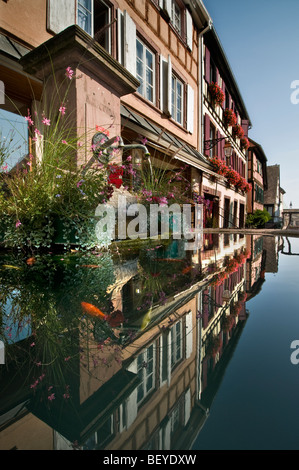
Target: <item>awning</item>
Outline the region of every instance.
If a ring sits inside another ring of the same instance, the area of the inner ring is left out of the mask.
[[[16,59],[20,59],[22,57],[30,51],[31,50],[27,48],[18,43],[7,36],[2,34],[0,34],[0,51],[5,54]]]
[[[140,115],[125,105],[121,105],[121,110],[122,124],[131,129],[139,133],[143,132],[144,135],[153,147],[171,155],[180,160],[210,174],[217,175],[211,170],[211,166],[207,158],[195,149],[164,129],[158,126],[148,119]]]

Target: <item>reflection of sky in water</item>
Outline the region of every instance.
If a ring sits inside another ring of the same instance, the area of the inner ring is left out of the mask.
[[[18,315],[14,315],[14,309],[13,305],[14,299],[12,294],[11,298],[7,300],[5,307],[3,310],[2,322],[2,326],[4,338],[8,344],[13,344],[23,340],[27,338],[32,334],[31,321],[30,317],[25,316],[20,320],[18,319]],[[15,295],[17,295],[17,291],[15,291]]]
[[[246,303],[246,307],[249,311],[249,317],[237,348],[229,364],[205,425],[199,434],[194,444],[194,449],[214,450],[229,449],[252,449],[257,450],[298,449],[299,445],[298,423],[299,419],[298,397],[299,387],[299,365],[293,365],[290,360],[291,352],[290,344],[294,340],[299,340],[299,312],[298,307],[299,263],[299,238],[290,238],[291,252],[298,256],[290,256],[280,252],[278,259],[278,272],[265,272],[265,281],[260,292]],[[285,238],[283,252],[289,252],[289,246]]]
[[[18,115],[4,110],[0,110],[0,136],[1,142],[5,140],[9,146],[10,151],[10,155],[4,164],[8,164],[8,171],[20,160],[26,155],[28,154],[28,129],[27,122],[24,117]],[[11,138],[13,140],[10,142]]]

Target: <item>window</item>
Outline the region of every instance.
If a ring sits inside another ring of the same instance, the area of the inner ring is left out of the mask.
[[[153,103],[155,98],[155,55],[139,40],[141,39],[136,39],[136,70],[137,78],[140,82],[140,87],[139,85],[138,91],[142,96]]]
[[[94,34],[97,41],[107,52],[112,53],[112,44],[111,46],[112,38],[112,14],[111,7],[105,2],[101,0],[96,0],[94,3]]]
[[[29,146],[28,123],[24,117],[14,113],[1,109],[0,112],[0,139],[2,152],[0,172],[5,171],[9,171],[18,163],[22,162],[23,159],[29,155]]]
[[[216,154],[217,146],[215,145],[213,145],[213,142],[216,138],[216,129],[212,123],[210,125],[210,132],[209,139],[211,142],[212,143],[210,150],[209,149],[210,154],[210,158],[217,155]]]
[[[154,346],[152,345],[149,347],[138,356],[137,361],[137,374],[140,380],[140,384],[138,385],[137,392],[137,403],[139,403],[154,389],[155,385],[155,374],[154,376],[155,369],[154,365],[155,360],[154,355]]]
[[[179,320],[171,329],[171,367],[173,368],[182,358],[182,343],[183,339],[182,334],[182,320]]]
[[[255,187],[255,201],[261,203],[265,202],[264,201],[264,192],[262,188],[256,184]]]
[[[182,13],[181,9],[175,0],[172,0],[171,9],[171,21],[175,30],[180,34],[182,33]]]
[[[78,0],[77,5],[77,24],[86,32],[95,38],[96,41],[108,52],[112,55],[112,38],[114,35],[114,31],[115,27],[112,22],[113,20],[113,10],[109,3],[103,0]]]
[[[216,67],[214,62],[211,57],[210,62],[210,83],[212,82],[216,83],[217,81],[217,74]]]
[[[171,115],[174,120],[180,124],[183,125],[183,94],[184,86],[182,82],[174,75],[172,75],[172,94],[171,107],[172,107],[171,111]]]
[[[229,109],[230,105],[230,97],[228,92],[226,88],[225,93],[225,108],[228,109]]]
[[[92,36],[93,36],[93,0],[78,0],[77,7],[77,12],[78,18],[77,22],[80,27],[86,32]]]

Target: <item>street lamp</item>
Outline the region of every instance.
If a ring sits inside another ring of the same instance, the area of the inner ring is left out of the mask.
[[[226,141],[224,147],[224,154],[226,158],[226,159],[230,159],[231,155],[232,157],[233,148],[230,142],[227,140],[226,139],[226,137],[220,137],[222,138],[212,139],[204,141],[204,149],[206,150],[210,150],[215,147],[218,143],[219,142],[226,140]]]
[[[226,141],[224,147],[224,154],[226,158],[230,158],[232,156],[233,148],[230,142],[228,141]]]

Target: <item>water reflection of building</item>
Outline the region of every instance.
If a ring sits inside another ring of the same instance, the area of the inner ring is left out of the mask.
[[[247,260],[246,269],[246,289],[248,300],[257,294],[261,290],[262,285],[265,281],[265,268],[267,257],[267,253],[265,249],[264,242],[264,237],[257,235],[251,235],[247,237],[247,247],[251,254],[250,258]]]
[[[119,269],[119,278],[111,287],[116,308],[135,307],[136,311],[126,323],[115,331],[121,340],[121,333],[125,333],[124,340],[114,344],[107,338],[98,338],[96,328],[77,339],[83,351],[89,351],[82,360],[74,359],[72,375],[66,379],[71,385],[73,399],[72,405],[62,400],[43,403],[31,396],[28,390],[19,389],[18,394],[13,389],[9,401],[7,396],[2,396],[1,409],[0,448],[31,448],[60,449],[71,448],[75,444],[80,448],[97,448],[113,450],[146,449],[160,450],[189,448],[204,422],[223,373],[244,326],[247,316],[245,308],[246,247],[247,238],[231,235],[227,238],[217,238],[214,250],[210,242],[198,253],[192,253],[182,271],[179,259],[169,258],[165,265],[171,265],[178,282],[167,271],[164,298],[158,297],[151,307],[137,315],[138,301],[133,297],[138,289],[145,291],[146,284],[142,283],[140,264],[143,258],[138,259],[138,273],[133,262],[126,264],[126,270]],[[153,267],[161,257],[158,252],[153,254]],[[161,279],[155,270],[153,280]],[[86,326],[82,322],[80,326],[83,331]]]

